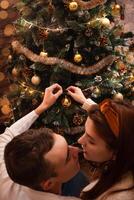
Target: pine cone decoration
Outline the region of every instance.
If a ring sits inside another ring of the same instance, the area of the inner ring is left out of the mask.
[[[74,116],[73,121],[74,124],[78,126],[82,124],[84,121],[84,116],[79,114],[80,113],[76,113]]]

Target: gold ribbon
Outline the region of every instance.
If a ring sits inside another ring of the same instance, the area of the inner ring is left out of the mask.
[[[119,116],[115,108],[112,104],[111,100],[109,99],[105,99],[107,100],[102,101],[99,105],[100,110],[104,115],[106,119],[109,126],[116,137],[120,136],[119,135]]]

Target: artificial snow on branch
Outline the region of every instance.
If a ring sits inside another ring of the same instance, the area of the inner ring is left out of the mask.
[[[56,57],[46,57],[39,55],[38,55],[34,53],[30,50],[22,45],[18,40],[12,42],[12,46],[13,50],[17,52],[18,54],[22,54],[24,55],[30,60],[36,63],[36,62],[41,63],[48,66],[49,64],[52,68],[52,66],[57,65],[61,68],[76,74],[83,75],[91,75],[96,73],[107,66],[111,65],[117,58],[113,55],[108,55],[108,56],[104,58],[96,64],[95,65],[82,67],[79,66],[69,62],[63,59],[60,59]]]

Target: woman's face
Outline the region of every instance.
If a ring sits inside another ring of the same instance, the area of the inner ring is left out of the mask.
[[[98,162],[102,162],[107,161],[112,159],[113,155],[113,151],[108,148],[106,143],[99,135],[96,130],[93,120],[91,120],[88,116],[85,126],[85,133],[79,138],[78,143],[80,143],[82,145],[84,158],[87,160]]]

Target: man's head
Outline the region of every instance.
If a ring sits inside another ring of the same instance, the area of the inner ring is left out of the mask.
[[[56,183],[62,183],[67,181],[73,177],[77,173],[79,169],[78,156],[78,151],[76,148],[68,146],[66,140],[61,136],[52,132],[50,129],[44,128],[43,129],[29,130],[20,135],[15,137],[12,141],[7,144],[4,155],[7,171],[11,179],[15,182],[29,187],[35,189],[39,190],[44,189],[42,190],[50,191]]]

